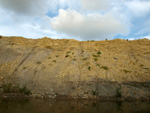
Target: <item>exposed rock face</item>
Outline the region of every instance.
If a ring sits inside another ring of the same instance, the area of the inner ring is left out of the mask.
[[[74,40],[69,40],[65,39],[59,40],[55,40],[48,38],[36,39],[27,39],[20,37],[4,37],[0,36],[0,85],[3,82],[9,82],[18,83],[22,85],[26,84],[32,91],[32,93],[39,94],[46,94],[50,96],[55,96],[55,94],[74,97],[91,98],[95,96],[108,97],[113,97],[117,95],[117,90],[119,89],[123,97],[134,97],[136,98],[145,97],[145,98],[150,96],[150,40],[144,39],[140,40],[128,41],[119,39],[108,41],[87,41],[81,42]]]

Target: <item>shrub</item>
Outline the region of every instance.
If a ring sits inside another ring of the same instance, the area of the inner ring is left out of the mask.
[[[100,64],[96,64],[96,66],[100,67]]]
[[[82,60],[84,61],[88,59],[89,58],[83,58]]]
[[[41,64],[42,63],[38,61],[37,64]]]
[[[22,94],[29,95],[31,94],[31,90],[29,89],[24,85],[24,86],[20,88],[19,92]]]
[[[52,61],[56,63],[56,60],[54,60]]]
[[[130,73],[132,71],[126,70],[124,68],[123,72],[128,73]]]
[[[64,56],[67,57],[69,57],[69,55]]]
[[[23,69],[27,69],[27,67],[23,67]]]
[[[97,55],[93,55],[93,57],[100,57],[99,54]]]
[[[90,63],[91,62],[86,62],[85,66],[86,65],[89,65]]]
[[[101,66],[102,69],[107,70],[108,70],[108,67],[106,66]]]
[[[144,68],[142,69],[150,69],[146,67]]]
[[[97,55],[93,55],[93,57],[97,57]]]
[[[92,91],[93,96],[97,96],[98,92],[96,91]]]
[[[16,93],[20,94],[29,95],[31,94],[31,90],[26,87],[25,85],[22,87],[21,87],[18,85],[14,85],[11,83],[3,83],[2,86],[3,92],[6,93]]]
[[[140,67],[143,67],[145,65],[141,64],[140,63]]]
[[[69,51],[67,51],[67,54],[71,52]]]
[[[5,93],[10,93],[12,90],[12,84],[10,83],[4,83],[2,84],[2,88],[4,92]]]
[[[99,51],[96,53],[99,55],[102,53]]]
[[[117,97],[121,98],[122,96],[121,92],[121,88],[118,88],[116,89]]]
[[[90,65],[88,68],[89,72],[91,69]]]
[[[59,55],[56,55],[56,57],[59,57]]]
[[[96,61],[98,61],[98,59],[96,58],[93,59]]]
[[[51,57],[48,57],[48,59],[51,59]]]

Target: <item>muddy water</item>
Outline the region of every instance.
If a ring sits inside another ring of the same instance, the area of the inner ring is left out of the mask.
[[[120,103],[122,102],[117,103],[113,102],[105,102],[87,101],[77,101],[71,100],[73,101],[68,101],[44,100],[25,100],[21,101],[11,100],[0,100],[0,113],[150,113],[150,103],[146,102],[126,102]]]

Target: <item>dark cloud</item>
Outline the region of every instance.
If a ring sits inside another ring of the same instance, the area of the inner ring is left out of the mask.
[[[52,0],[48,1],[49,0],[0,0],[0,7],[1,7],[7,11],[13,13],[21,15],[26,15],[35,16],[40,15],[40,16],[45,14],[47,11],[49,6],[49,9],[53,3]]]

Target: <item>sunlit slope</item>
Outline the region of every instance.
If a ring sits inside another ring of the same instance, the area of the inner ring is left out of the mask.
[[[59,40],[55,40],[47,38],[37,39],[27,39],[19,37],[1,37],[0,42],[0,75],[1,79],[4,78],[10,78],[16,75],[18,79],[24,79],[24,82],[30,81],[34,81],[45,82],[49,80],[72,81],[92,81],[97,79],[113,81],[150,81],[150,40],[144,39],[140,40],[128,41],[119,39],[108,41],[85,41],[81,42],[74,40],[69,40],[65,39]]]

